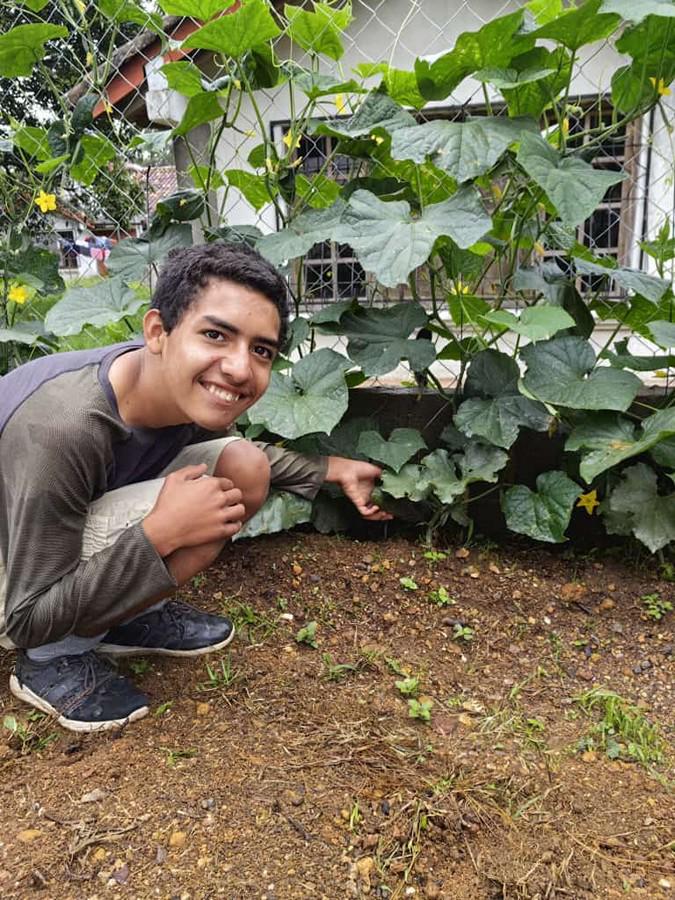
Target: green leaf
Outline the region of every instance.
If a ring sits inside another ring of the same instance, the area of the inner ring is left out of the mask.
[[[117,154],[116,148],[109,139],[100,135],[85,135],[80,138],[78,151],[76,155],[78,161],[70,165],[70,173],[73,179],[87,186],[91,185],[96,178],[102,171],[106,171],[106,164],[115,158]]]
[[[250,520],[244,523],[241,530],[234,536],[233,540],[256,537],[262,534],[271,534],[283,531],[287,531],[299,524],[310,522],[312,511],[312,502],[289,492],[279,491],[273,491],[263,505]]]
[[[465,396],[496,397],[506,394],[518,394],[519,367],[514,358],[494,349],[489,348],[476,353],[470,362],[464,387]]]
[[[636,67],[648,78],[654,78],[657,85],[662,78],[667,86],[675,76],[675,23],[661,17],[649,16],[639,24],[625,29],[622,35],[616,42],[616,49],[621,53],[627,54],[632,57]]]
[[[666,349],[675,348],[675,323],[669,321],[657,320],[649,323],[647,327],[655,343]]]
[[[574,326],[574,319],[560,307],[547,304],[542,304],[535,306],[527,307],[517,316],[505,310],[499,310],[488,313],[481,318],[486,321],[514,332],[534,342],[550,338],[559,331]]]
[[[507,102],[510,116],[529,116],[539,121],[542,112],[550,107],[564,90],[570,79],[571,69],[571,54],[563,47],[559,46],[551,50],[541,47],[536,47],[512,60],[510,70],[517,71],[519,81],[515,87],[507,87],[505,83],[499,88]],[[534,78],[534,73],[549,70],[550,74],[540,78]]]
[[[252,173],[245,170],[237,169],[228,169],[225,174],[229,184],[238,189],[250,204],[257,211],[272,202],[268,188],[265,176]]]
[[[533,291],[540,294],[551,303],[562,308],[571,315],[576,324],[575,333],[587,338],[591,335],[595,327],[595,320],[588,307],[568,276],[565,275],[555,263],[543,263],[537,268],[517,270],[513,280],[513,287],[519,291]]]
[[[181,45],[182,49],[196,49],[211,50],[238,60],[248,51],[260,44],[276,37],[281,33],[270,12],[269,5],[263,0],[246,0],[235,11],[208,23],[189,36]]]
[[[627,419],[607,413],[600,413],[587,418],[574,428],[567,440],[565,450],[572,451],[584,449],[592,452],[583,454],[580,470],[581,477],[588,483],[609,468],[627,459],[649,450],[664,439],[675,436],[675,409],[664,409],[642,420],[639,430]]]
[[[675,473],[675,438],[669,438],[660,442],[652,448],[650,455],[657,464]]]
[[[515,68],[486,68],[475,73],[474,76],[479,82],[492,84],[499,89],[514,89],[543,79],[554,73],[554,68],[526,68],[521,71]]]
[[[337,61],[342,57],[344,50],[340,35],[352,20],[351,9],[351,1],[339,9],[323,2],[313,2],[314,12],[287,5],[283,9],[288,22],[287,33],[291,40],[310,53],[323,54]]]
[[[314,244],[332,239],[332,235],[344,212],[345,204],[340,198],[334,205],[326,209],[310,210],[298,216],[282,231],[266,235],[258,242],[257,248],[272,264],[279,265],[306,253]]]
[[[52,156],[46,129],[35,126],[22,126],[15,131],[12,136],[13,144],[18,147],[30,156],[40,160],[47,160]]]
[[[294,365],[290,376],[272,372],[270,384],[265,394],[247,413],[252,424],[262,423],[273,433],[291,439],[315,432],[329,433],[337,425],[347,408],[348,394],[343,371],[351,365],[344,357],[328,349],[321,349],[304,357]]]
[[[164,33],[161,16],[148,10],[133,0],[97,0],[96,6],[109,23],[131,22],[146,30],[150,30],[163,37]]]
[[[508,528],[517,533],[521,533],[540,541],[559,543],[567,540],[564,533],[569,523],[575,501],[582,494],[579,486],[560,471],[550,471],[538,476],[536,483],[537,491],[534,492],[524,485],[517,485],[507,490],[502,498],[502,509],[505,515]]]
[[[553,419],[544,406],[520,395],[507,394],[502,396],[489,399],[471,398],[464,401],[459,407],[453,420],[461,431],[469,437],[481,438],[499,447],[509,449],[517,438],[521,427],[525,427],[538,431],[547,431]]]
[[[174,136],[184,136],[198,126],[223,116],[224,112],[219,100],[218,94],[214,92],[204,92],[190,96],[187,106],[180,123],[172,132]]]
[[[426,456],[422,461],[421,483],[427,485],[442,504],[451,505],[459,497],[463,495],[470,484],[477,482],[497,482],[498,473],[506,464],[509,455],[497,448],[475,443],[467,445],[464,452],[451,455],[445,449],[439,449]]]
[[[63,155],[46,160],[35,167],[35,171],[40,174],[49,174],[63,164],[69,157],[68,153]]]
[[[141,281],[146,277],[149,266],[156,267],[173,248],[192,246],[192,229],[190,225],[182,224],[169,226],[160,237],[152,237],[147,233],[139,238],[127,238],[114,246],[107,261],[107,267],[112,274],[119,275],[127,281]]]
[[[225,182],[219,172],[206,165],[190,165],[187,170],[188,174],[196,188],[202,191],[206,191],[208,186],[209,190],[216,190],[224,186]]]
[[[572,157],[561,157],[556,150],[538,135],[523,133],[516,160],[545,192],[566,225],[577,226],[592,214],[610,186],[624,180],[626,173],[608,171],[597,169],[581,159]]]
[[[415,63],[415,70],[421,94],[429,100],[442,100],[449,96],[465,77],[488,66],[499,67],[508,65],[512,58],[530,47],[533,43],[530,37],[517,35],[523,20],[523,10],[494,19],[475,32],[465,32],[460,34],[452,50],[432,62],[418,58]]]
[[[204,194],[200,191],[185,189],[177,192],[157,203],[155,216],[165,221],[187,222],[198,218],[204,210],[205,205]]]
[[[526,7],[530,10],[538,24],[543,24],[556,18],[561,15],[563,11],[562,0],[530,0],[526,3]]]
[[[675,492],[666,496],[658,494],[656,473],[644,463],[638,463],[623,472],[621,482],[612,492],[605,504],[605,524],[609,532],[625,534],[630,531],[654,553],[675,541]]]
[[[392,138],[391,154],[394,159],[410,159],[421,164],[429,157],[436,166],[449,174],[460,183],[484,174],[491,169],[511,144],[519,139],[524,130],[539,133],[535,120],[485,116],[461,122],[452,122],[437,120],[414,126],[397,129]]]
[[[291,81],[301,89],[310,99],[314,100],[324,96],[329,96],[338,93],[363,93],[364,91],[360,84],[353,79],[345,80],[335,75],[312,72],[294,63],[287,63],[284,67]]]
[[[397,473],[405,463],[420,450],[426,448],[426,444],[417,429],[409,428],[396,428],[391,433],[387,441],[376,431],[367,431],[361,434],[358,444],[358,450],[367,457],[383,463]]]
[[[205,22],[209,20],[217,13],[234,6],[234,0],[159,0],[159,3],[164,12],[170,15],[175,15]]]
[[[23,273],[29,273],[33,283],[37,280],[39,289],[45,294],[53,294],[61,292],[64,288],[64,283],[59,272],[60,259],[58,254],[34,244],[30,244],[23,249],[7,258],[5,264],[8,272],[20,277]]]
[[[164,64],[159,71],[165,76],[169,88],[187,97],[191,97],[204,92],[204,86],[202,82],[202,73],[194,63],[184,60]]]
[[[652,83],[645,67],[640,63],[634,62],[633,64],[619,68],[613,73],[611,81],[611,97],[613,106],[621,112],[631,115],[635,115],[646,110],[655,103],[658,98],[658,94],[655,87]]]
[[[46,335],[44,324],[41,320],[25,320],[15,323],[11,328],[0,328],[0,343],[5,343],[9,342],[23,344],[30,346],[40,343],[42,338]]]
[[[31,76],[35,64],[46,56],[45,42],[58,38],[67,38],[68,30],[62,26],[40,23],[20,25],[0,35],[0,77]]]
[[[622,288],[639,294],[654,303],[658,303],[669,289],[671,284],[667,281],[647,274],[641,271],[623,267],[614,268],[589,261],[578,257],[574,257],[576,271],[581,274],[601,275],[610,279]]]
[[[397,474],[388,471],[384,472],[382,478],[382,490],[397,499],[407,498],[414,502],[423,501],[430,491],[428,480],[422,474],[422,466],[406,463]]]
[[[404,110],[388,96],[382,93],[372,92],[366,96],[353,116],[337,118],[318,123],[314,129],[316,134],[336,136],[346,138],[356,138],[370,136],[375,129],[382,129],[392,134],[399,128],[414,125],[416,121],[411,114]]]
[[[364,269],[374,273],[383,285],[393,287],[406,281],[410,273],[427,260],[438,237],[442,235],[449,235],[460,248],[468,248],[489,230],[491,223],[474,188],[466,186],[444,202],[427,206],[421,216],[412,216],[410,206],[406,201],[384,202],[368,191],[359,190],[352,194],[340,221],[333,233],[333,239],[351,246]]]
[[[88,128],[93,124],[93,112],[100,99],[98,95],[90,92],[79,99],[73,111],[71,123],[74,134],[79,136]]]
[[[409,340],[408,336],[416,329],[427,324],[427,314],[419,304],[408,301],[384,309],[356,307],[341,316],[339,330],[348,338],[347,352],[352,360],[362,367],[367,376],[381,375],[393,370],[399,365],[402,359],[407,359],[412,370],[421,371],[429,367],[435,359],[434,345],[428,340]]]
[[[630,372],[608,368],[595,368],[595,353],[588,342],[575,336],[563,336],[548,341],[528,345],[520,353],[528,368],[523,378],[523,385],[530,395],[543,402],[574,409],[614,410],[625,411],[631,404],[641,385],[640,380]]]
[[[21,0],[21,5],[25,6],[34,12],[40,12],[49,2],[49,0]]]
[[[65,294],[48,312],[45,318],[45,325],[50,331],[59,336],[78,335],[86,324],[100,327],[114,323],[126,316],[135,314],[147,301],[135,293],[120,277],[105,279],[90,287],[71,288]]]
[[[417,78],[415,72],[392,68],[386,61],[378,63],[363,63],[356,66],[355,71],[363,77],[368,78],[380,73],[384,76],[382,82],[388,95],[396,102],[404,106],[411,106],[419,110],[426,105],[426,99],[420,94],[417,84]]]
[[[324,209],[333,205],[339,197],[340,191],[340,185],[331,179],[319,173],[309,179],[300,172],[296,177],[295,184],[297,195],[303,199],[311,208]]]
[[[665,17],[675,17],[675,4],[670,0],[604,0],[600,8],[600,13],[617,13],[625,20],[638,24],[645,18],[650,15]]]
[[[567,10],[561,15],[543,25],[531,34],[536,38],[543,38],[556,41],[564,45],[568,49],[574,51],[590,43],[605,39],[616,29],[620,22],[619,17],[613,13],[599,13],[599,9],[603,4],[603,0],[588,0],[578,8]]]

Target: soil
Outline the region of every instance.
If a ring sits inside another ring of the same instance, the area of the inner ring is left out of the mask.
[[[228,653],[188,661],[145,657],[121,664],[152,698],[152,713],[118,734],[78,736],[61,730],[48,719],[33,721],[6,688],[13,654],[0,656],[2,715],[15,717],[22,734],[3,728],[0,735],[0,893],[3,898],[148,898],[266,900],[418,897],[469,900],[675,896],[673,625],[675,613],[651,619],[641,598],[652,594],[675,603],[675,585],[660,580],[653,560],[643,570],[611,556],[557,555],[529,548],[447,548],[445,559],[425,559],[423,546],[402,538],[365,542],[294,532],[236,545],[182,597],[212,611],[229,610],[238,624],[238,637]],[[638,708],[631,713],[658,725],[660,738],[643,725],[633,748],[614,734],[589,741],[602,716],[602,702],[585,712],[595,687],[614,691]],[[394,682],[418,677],[417,710],[429,710],[430,721],[410,717],[408,700]],[[666,747],[662,760],[641,764],[627,755],[658,747]],[[300,628],[315,621],[315,647],[295,639]],[[428,596],[442,586],[451,602],[439,607]]]

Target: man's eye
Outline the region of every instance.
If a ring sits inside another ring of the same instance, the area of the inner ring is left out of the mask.
[[[210,340],[219,340],[224,338],[223,334],[219,331],[214,329],[208,329],[203,332],[204,336],[205,336]]]
[[[254,348],[254,352],[258,355],[268,360],[271,360],[275,357],[271,349],[265,346],[258,345]]]

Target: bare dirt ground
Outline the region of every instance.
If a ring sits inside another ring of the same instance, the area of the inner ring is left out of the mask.
[[[120,734],[78,737],[33,716],[12,698],[6,686],[13,655],[0,655],[0,703],[6,726],[0,730],[0,895],[4,898],[152,898],[266,900],[418,897],[469,900],[572,898],[675,897],[673,612],[650,617],[644,596],[673,603],[675,585],[659,579],[655,562],[636,569],[614,556],[566,557],[532,549],[448,548],[445,558],[425,559],[423,547],[399,537],[371,543],[297,533],[237,544],[183,597],[213,611],[229,610],[240,632],[228,653],[190,661],[135,659],[122,664],[153,700],[152,714]]]

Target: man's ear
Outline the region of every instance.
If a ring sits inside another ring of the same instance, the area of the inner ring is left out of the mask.
[[[143,321],[143,332],[146,346],[149,351],[154,354],[160,353],[163,347],[166,334],[161,318],[159,310],[153,308],[148,310],[145,315]]]

